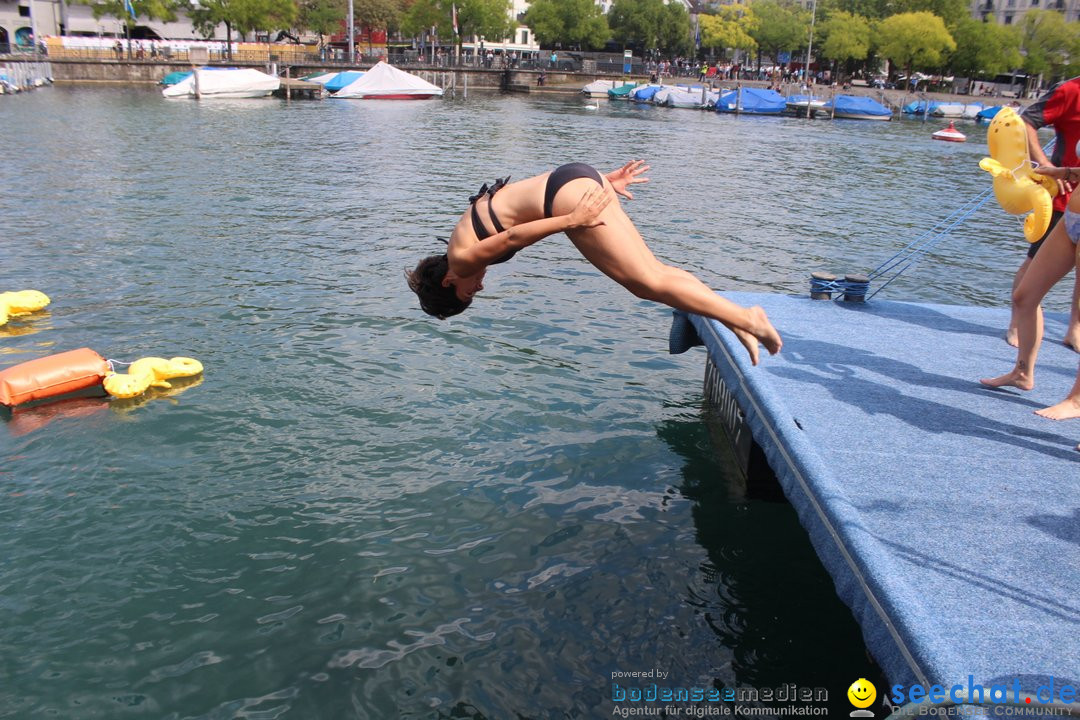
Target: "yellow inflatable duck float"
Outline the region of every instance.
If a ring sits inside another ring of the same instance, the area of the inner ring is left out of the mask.
[[[1031,212],[1024,222],[1024,236],[1032,244],[1042,238],[1050,224],[1052,212],[1052,199],[1057,193],[1057,184],[1053,179],[1034,173],[1028,150],[1027,133],[1024,122],[1012,108],[1004,107],[994,117],[988,128],[987,139],[990,157],[980,160],[979,167],[993,175],[993,188],[996,198],[1003,209],[1008,213],[1016,215]]]
[[[31,313],[43,309],[51,302],[48,296],[37,290],[16,291],[0,293],[0,325],[6,324],[10,317]]]
[[[176,357],[169,359],[149,357],[140,359],[131,363],[127,373],[110,373],[103,380],[104,389],[109,395],[119,398],[133,398],[143,394],[149,387],[162,388],[172,388],[169,379],[194,376],[203,372],[203,365],[195,359],[184,357]]]

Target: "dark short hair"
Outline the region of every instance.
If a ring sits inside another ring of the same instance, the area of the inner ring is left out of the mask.
[[[444,287],[442,283],[449,269],[447,254],[428,256],[421,260],[413,271],[405,270],[409,287],[419,297],[421,309],[427,314],[443,319],[461,313],[470,306],[472,300],[464,301],[458,298],[454,285]]]

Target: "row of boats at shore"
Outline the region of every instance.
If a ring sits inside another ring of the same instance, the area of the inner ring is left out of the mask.
[[[894,114],[891,109],[870,97],[844,94],[837,94],[828,99],[808,94],[783,95],[772,88],[738,87],[734,89],[715,89],[700,85],[669,85],[653,83],[643,84],[623,81],[598,80],[584,86],[582,93],[591,98],[603,98],[676,108],[708,109],[723,113],[734,113],[760,115],[792,115],[796,116],[885,121],[891,120]],[[950,118],[965,118],[989,121],[1003,106],[985,106],[981,103],[953,103],[918,100],[904,106],[900,111],[905,114]]]
[[[369,70],[321,73],[299,79],[321,86],[323,92],[334,98],[369,99],[425,99],[443,96],[443,89],[417,76],[394,67],[384,62],[379,62]],[[161,93],[167,98],[252,98],[265,97],[280,89],[281,78],[250,68],[200,67],[191,71],[173,73],[162,79],[161,84],[166,86]]]
[[[700,85],[687,85],[641,84],[607,80],[598,80],[585,86],[582,91],[587,97],[627,101],[676,108],[711,109],[718,112],[760,115],[794,114],[804,116],[886,121],[892,119],[892,111],[872,98],[852,95],[837,95],[828,100],[805,94],[785,96],[772,89],[749,87],[740,87],[733,89],[715,89]]]

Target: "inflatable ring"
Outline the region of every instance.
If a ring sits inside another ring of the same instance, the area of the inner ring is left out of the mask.
[[[203,365],[193,358],[177,357],[170,359],[151,357],[137,360],[131,364],[127,373],[112,373],[103,380],[104,390],[114,397],[121,398],[131,398],[139,396],[151,387],[160,388],[170,388],[169,379],[194,376],[203,372]]]
[[[1031,212],[1024,222],[1024,234],[1028,242],[1034,243],[1044,236],[1049,226],[1052,213],[1052,199],[1058,192],[1057,183],[1051,178],[1034,173],[1028,150],[1027,130],[1024,122],[1012,108],[1004,107],[995,116],[988,129],[987,140],[991,157],[982,159],[978,165],[993,176],[993,188],[995,196],[1002,208],[1008,213],[1016,215]]]
[[[37,290],[16,291],[0,293],[0,325],[6,324],[10,317],[34,312],[45,308],[51,301],[47,295]]]

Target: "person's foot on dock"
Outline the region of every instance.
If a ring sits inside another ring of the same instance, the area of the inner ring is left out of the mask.
[[[1033,377],[1017,368],[1004,375],[993,378],[986,378],[980,379],[980,383],[986,386],[996,388],[1011,386],[1026,391],[1030,391],[1034,386],[1034,382]]]
[[[1080,328],[1076,327],[1071,327],[1070,332],[1068,332],[1062,342],[1066,347],[1076,352],[1080,352]]]
[[[1080,398],[1072,398],[1070,397],[1057,404],[1039,410],[1035,410],[1034,413],[1042,417],[1054,420],[1063,420],[1080,418]]]
[[[1007,344],[1013,347],[1019,347],[1018,334],[1017,328],[1015,326],[1011,326],[1006,330],[1005,339]]]

